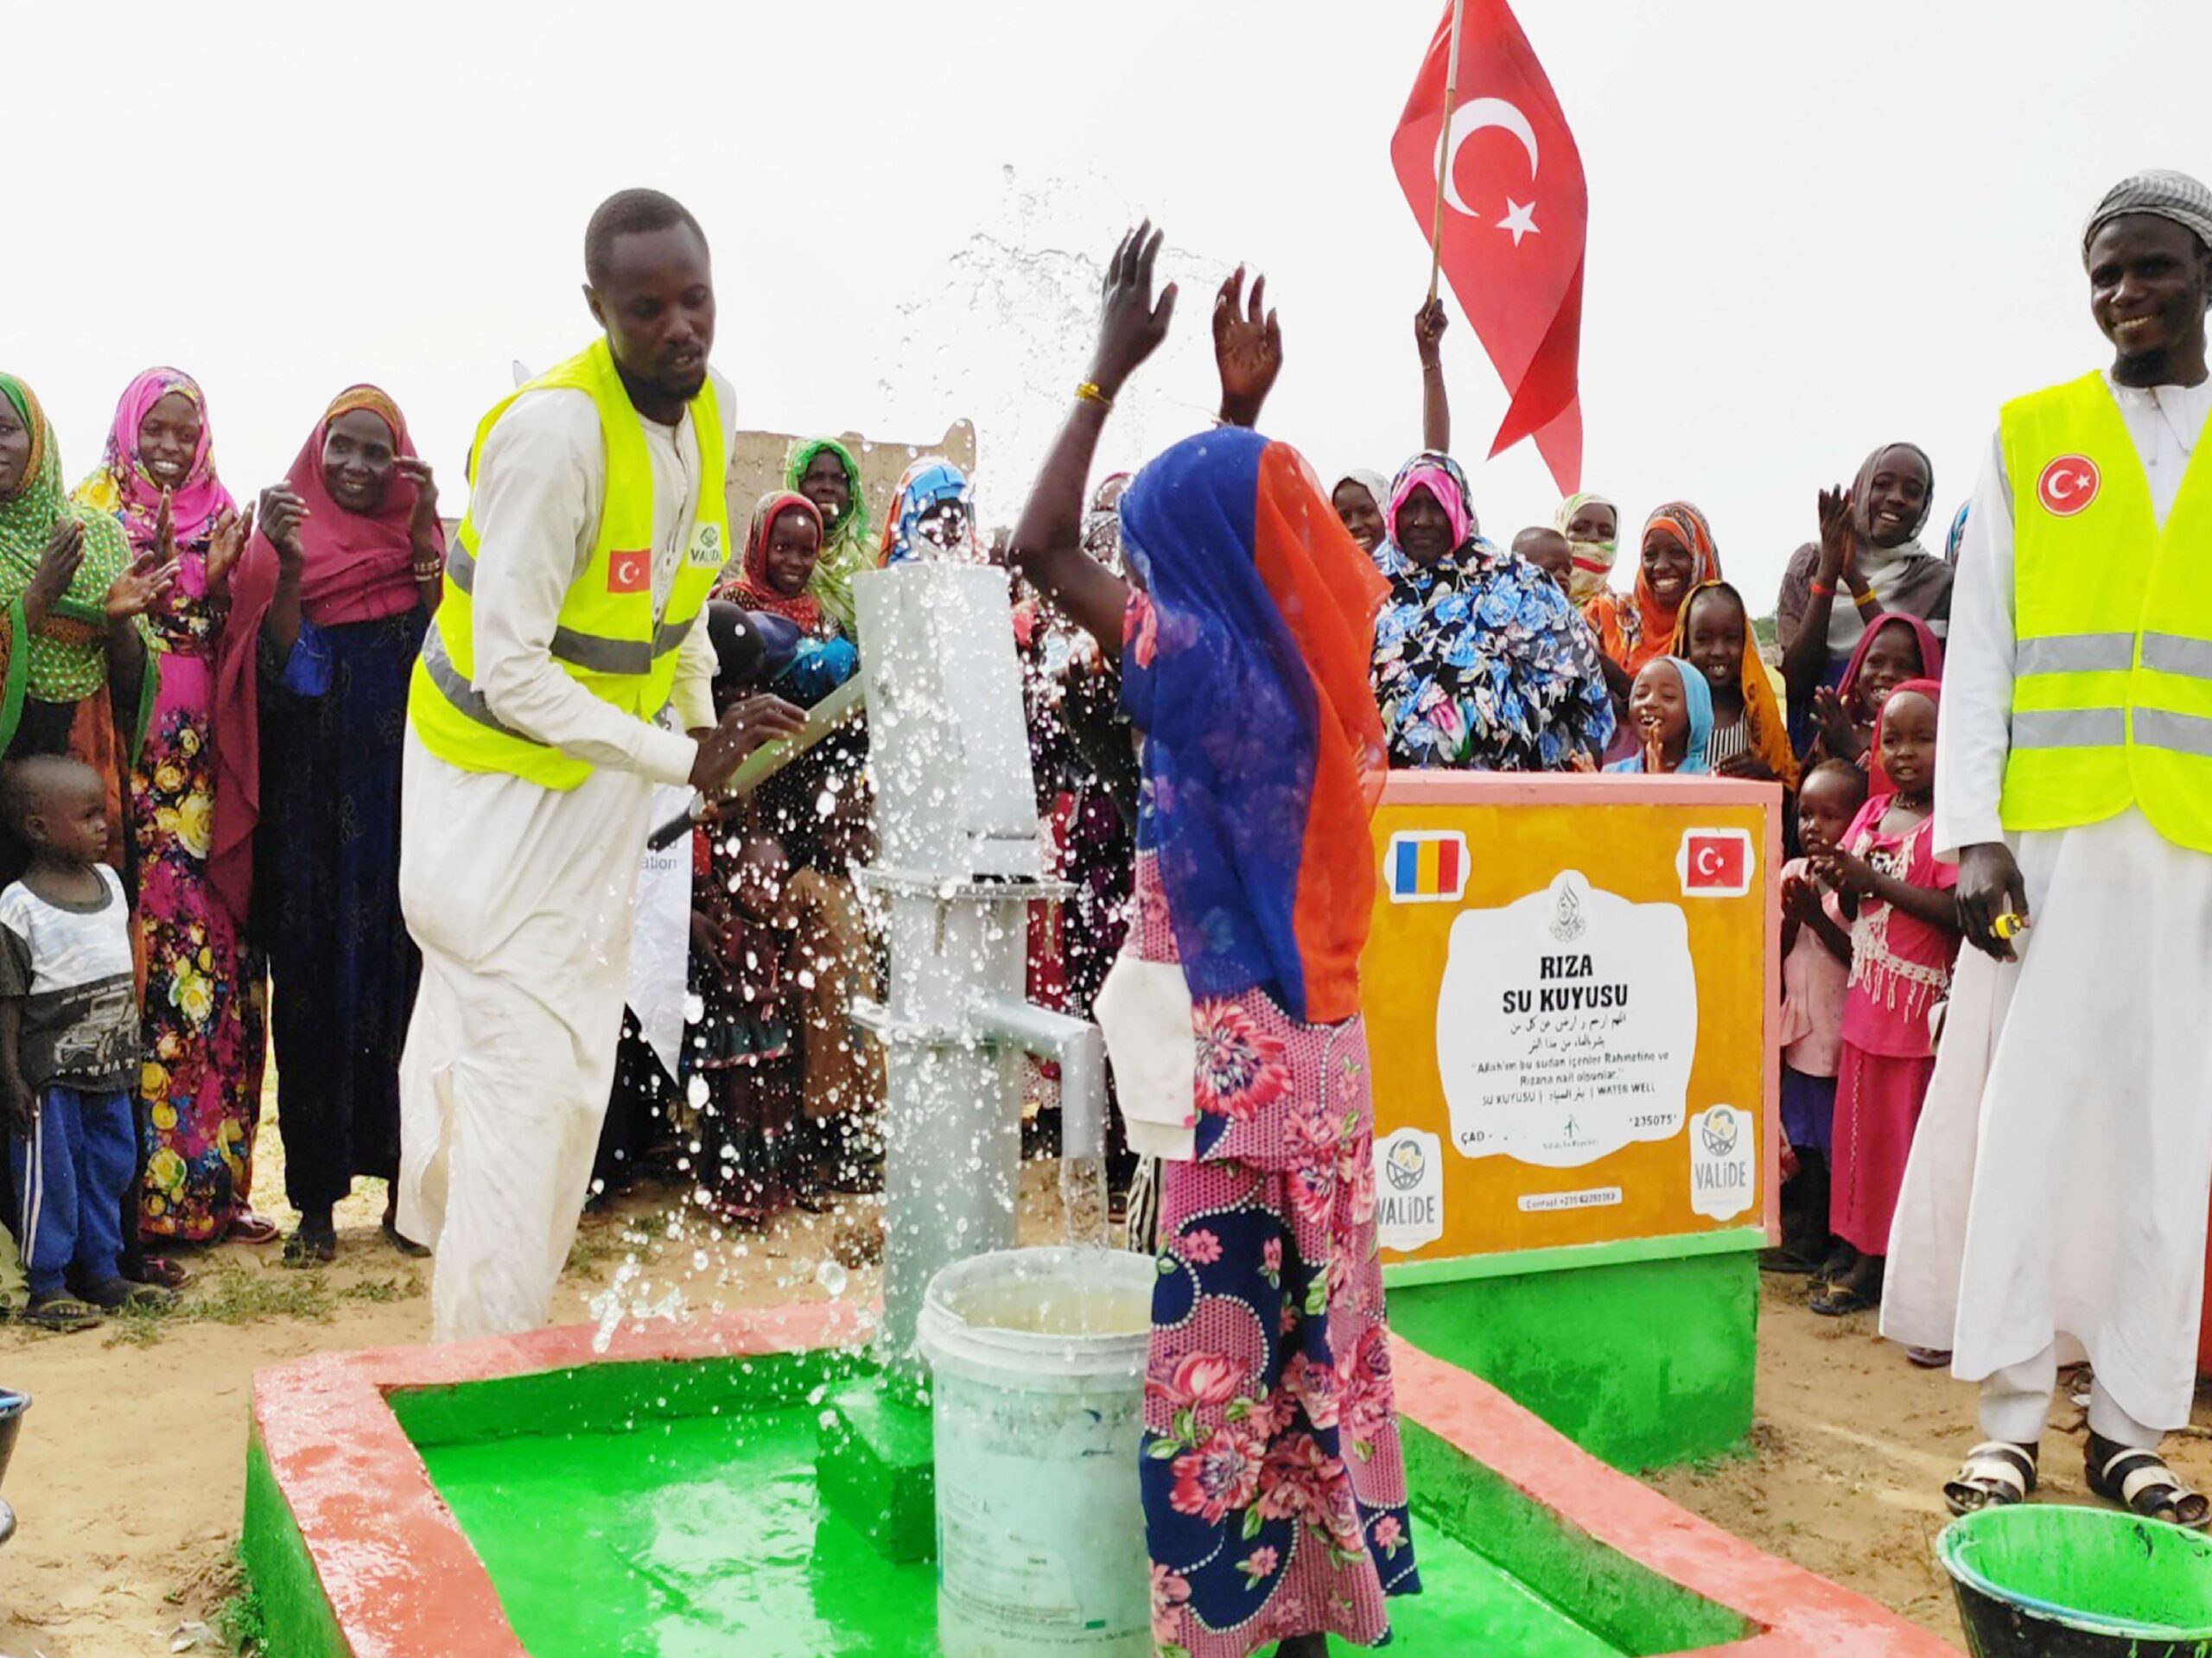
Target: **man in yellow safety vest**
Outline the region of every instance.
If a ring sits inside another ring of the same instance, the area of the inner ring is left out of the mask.
[[[2202,1528],[2212,1509],[2158,1455],[2163,1432],[2187,1425],[2192,1403],[2212,1168],[2212,456],[2202,446],[2212,404],[2205,316],[2212,294],[2212,190],[2180,173],[2152,171],[2115,186],[2090,216],[2082,240],[2092,314],[2115,351],[2111,367],[2006,403],[1967,518],[1947,652],[1935,820],[1936,848],[1959,861],[1961,924],[1981,956],[1961,963],[1893,1233],[1883,1330],[1908,1344],[1952,1349],[1954,1374],[1980,1382],[1983,1439],[1944,1492],[1955,1513],[2020,1500],[2031,1490],[2059,1363],[2085,1353],[2092,1366],[2086,1476],[2094,1492],[2156,1520]]]
[[[717,721],[710,693],[715,654],[699,613],[732,548],[724,497],[733,410],[728,385],[708,368],[715,318],[708,245],[693,215],[659,192],[631,189],[601,204],[586,232],[586,300],[604,335],[491,410],[474,439],[470,508],[448,560],[442,599],[410,688],[403,806],[401,900],[424,966],[403,1064],[401,1230],[434,1248],[433,1334],[445,1339],[524,1331],[543,1324],[580,1214],[610,1087],[622,1018],[632,907],[657,783],[715,790],[760,742],[799,728],[801,712],[771,696],[741,701]]]

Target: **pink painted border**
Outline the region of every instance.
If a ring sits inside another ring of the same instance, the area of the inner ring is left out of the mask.
[[[506,1339],[319,1356],[257,1374],[252,1391],[253,1426],[353,1658],[526,1658],[480,1560],[433,1488],[420,1458],[386,1403],[387,1393],[609,1362],[741,1356],[849,1344],[863,1333],[859,1312],[842,1303],[728,1312],[680,1327],[629,1327],[598,1353],[590,1325],[565,1327]],[[1955,1649],[1882,1608],[1714,1528],[1588,1455],[1481,1380],[1393,1338],[1401,1410],[1609,1547],[1750,1620],[1761,1633],[1709,1651],[1742,1658],[1957,1658]]]

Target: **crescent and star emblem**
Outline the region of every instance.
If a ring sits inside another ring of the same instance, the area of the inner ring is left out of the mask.
[[[1455,178],[1460,150],[1468,139],[1479,131],[1496,128],[1516,137],[1528,155],[1532,185],[1538,170],[1540,159],[1538,139],[1526,115],[1510,101],[1494,98],[1478,98],[1457,107],[1441,144],[1442,176],[1446,202],[1454,211],[1471,219],[1480,219],[1460,194]],[[1508,194],[1505,211],[1497,227],[1511,234],[1517,248],[1526,235],[1541,233],[1533,219],[1535,202],[1519,203]]]

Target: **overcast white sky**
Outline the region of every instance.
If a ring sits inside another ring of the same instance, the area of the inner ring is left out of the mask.
[[[282,473],[330,395],[365,378],[397,397],[457,511],[467,437],[519,359],[540,367],[582,344],[581,231],[601,197],[631,183],[668,188],[700,214],[713,244],[722,315],[715,362],[736,384],[743,424],[926,440],[963,415],[979,427],[985,515],[1009,519],[1089,349],[1090,288],[1125,218],[1149,210],[1169,228],[1186,292],[1181,337],[1127,400],[1108,457],[1123,465],[1190,429],[1213,396],[1202,336],[1210,286],[1239,257],[1266,270],[1283,313],[1289,365],[1265,423],[1324,469],[1395,467],[1420,437],[1409,320],[1426,284],[1427,249],[1390,171],[1387,144],[1443,1],[895,0],[598,5],[10,3],[10,113],[17,167],[0,271],[1,359],[46,399],[73,476],[92,465],[123,382],[150,362],[177,362],[209,390],[223,473],[240,496]],[[1592,226],[1583,359],[1587,481],[1635,518],[1678,495],[1707,509],[1728,569],[1764,609],[1822,484],[1847,477],[1874,442],[1910,436],[1936,457],[1939,524],[1967,493],[2000,400],[2101,361],[2075,251],[2082,214],[2119,175],[2152,164],[2212,175],[2212,6],[2177,0],[1873,0],[1780,6],[1760,0],[1520,0],[1518,11],[1575,128],[1589,178]],[[1464,321],[1446,341],[1459,441],[1493,534],[1547,518],[1556,494],[1530,445],[1479,466],[1505,399]]]

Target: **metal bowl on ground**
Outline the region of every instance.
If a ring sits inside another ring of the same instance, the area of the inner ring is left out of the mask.
[[[31,1401],[28,1394],[0,1388],[0,1480],[3,1480],[20,1430],[22,1416]],[[4,1544],[15,1531],[16,1519],[13,1511],[4,1502],[0,1502],[0,1544]]]

